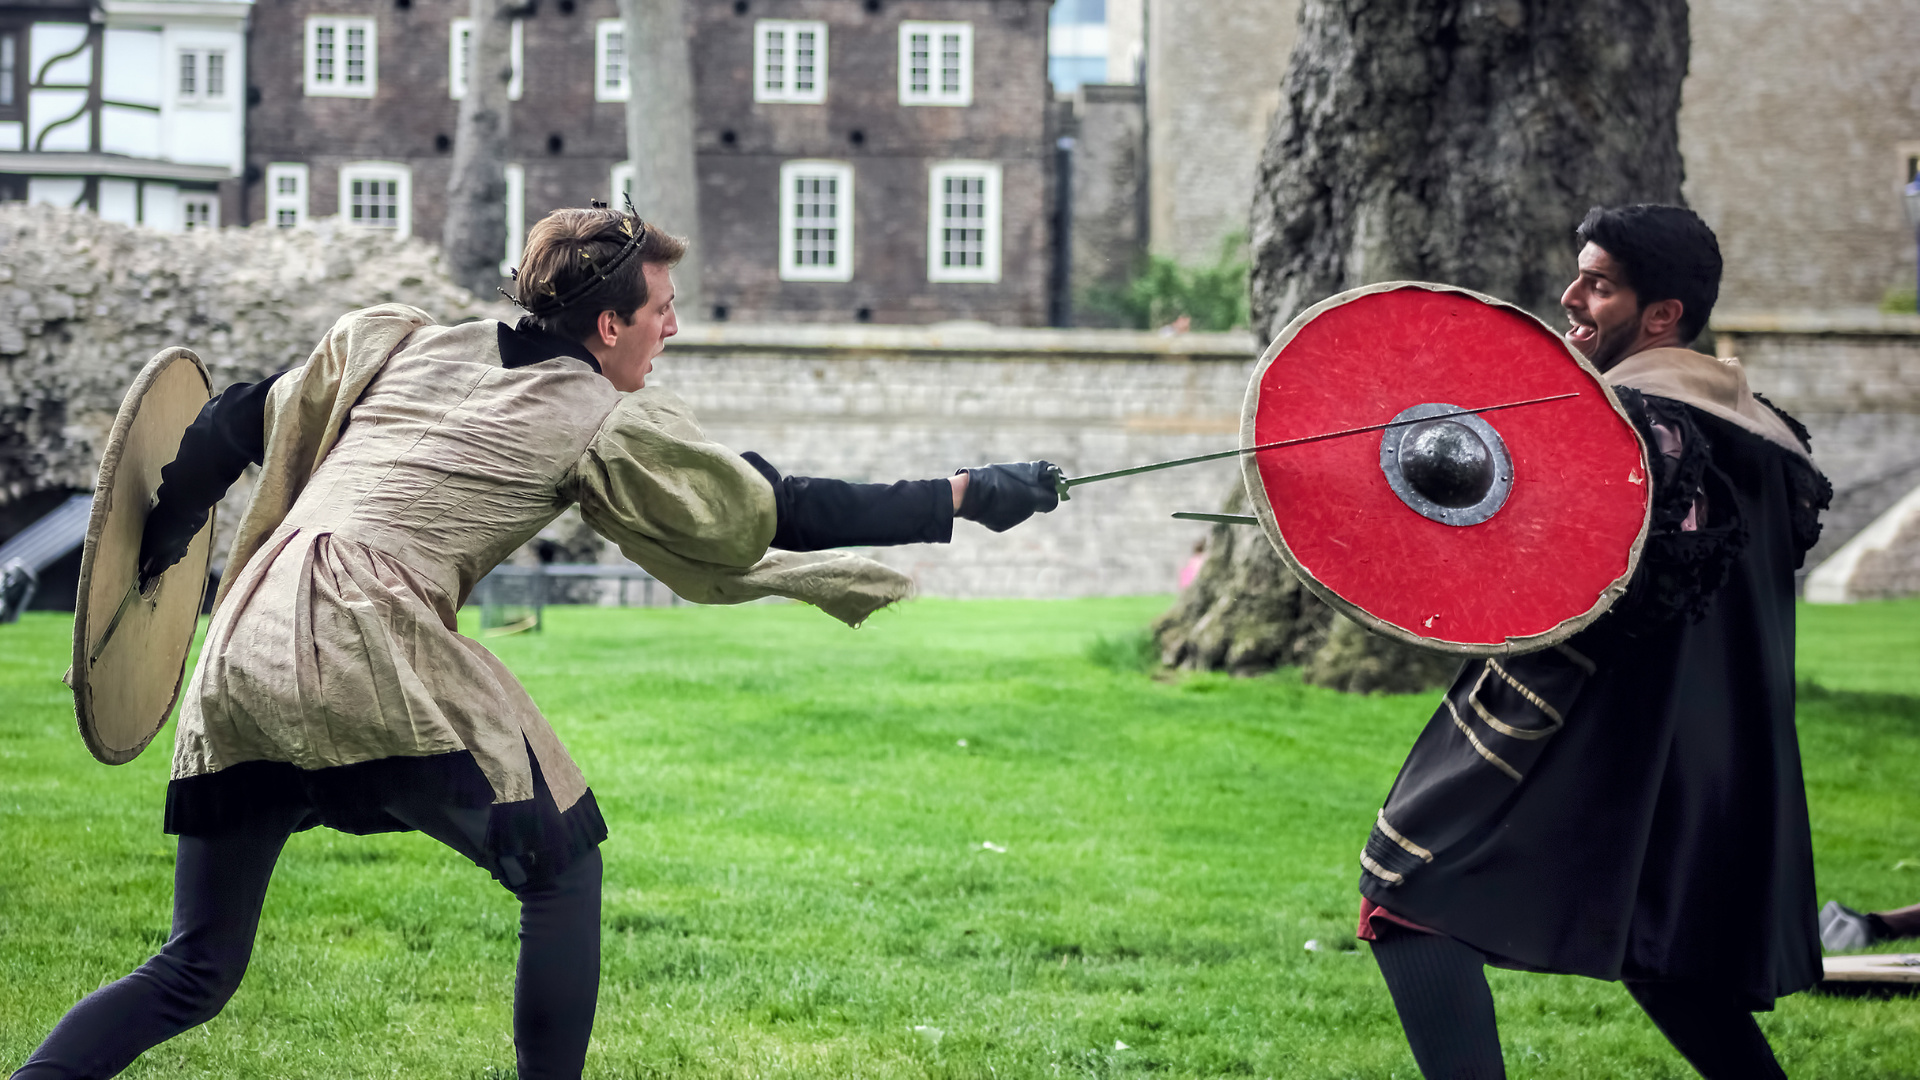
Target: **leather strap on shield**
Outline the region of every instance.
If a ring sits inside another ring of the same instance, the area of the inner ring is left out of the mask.
[[[1260,523],[1285,562],[1328,604],[1371,629],[1413,644],[1472,656],[1537,650],[1564,640],[1600,616],[1627,587],[1647,531],[1651,501],[1643,446],[1620,404],[1595,369],[1554,331],[1526,312],[1491,297],[1447,286],[1396,281],[1341,293],[1300,314],[1272,343],[1257,365],[1243,411],[1244,446],[1375,424],[1409,421],[1380,431],[1254,453],[1242,459],[1245,482]],[[1458,411],[1569,394],[1576,396],[1462,417]]]
[[[78,725],[88,749],[104,764],[122,764],[139,755],[168,719],[179,693],[206,585],[213,527],[212,514],[182,559],[141,592],[137,564],[144,525],[160,483],[160,470],[174,459],[184,433],[210,398],[210,379],[200,359],[188,349],[170,348],[156,355],[140,372],[116,416],[99,471],[81,565],[74,624],[74,657],[66,680],[74,692]]]

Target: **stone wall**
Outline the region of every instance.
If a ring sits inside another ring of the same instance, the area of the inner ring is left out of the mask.
[[[1210,263],[1218,257],[1224,236],[1247,231],[1256,166],[1281,94],[1281,86],[1296,33],[1298,0],[1213,0],[1197,5],[1188,0],[1146,0],[1145,25],[1147,135],[1150,176],[1150,246],[1154,252],[1188,263]]]
[[[1142,87],[1135,85],[1083,85],[1070,102],[1073,145],[1070,169],[1070,234],[1069,279],[1071,326],[1115,326],[1118,317],[1094,301],[1098,292],[1119,293],[1139,267],[1146,240],[1146,152]]]
[[[1920,87],[1915,58],[1920,55],[1920,5],[1908,0],[1691,0],[1692,59],[1680,119],[1682,148],[1687,167],[1686,198],[1718,233],[1727,263],[1721,304],[1740,308],[1804,309],[1877,304],[1889,287],[1914,288],[1915,235],[1904,219],[1899,190],[1912,174],[1909,160],[1920,153]]]
[[[757,450],[786,472],[879,481],[945,474],[969,464],[1045,457],[1077,476],[1233,447],[1255,343],[1245,335],[866,326],[708,324],[683,331],[657,364],[654,382],[687,397],[713,437],[740,450]],[[28,522],[37,503],[90,487],[104,434],[133,375],[160,348],[181,343],[201,353],[220,387],[299,363],[340,312],[395,298],[417,304],[444,320],[509,314],[446,283],[433,249],[418,241],[393,244],[360,233],[255,229],[172,235],[137,230],[46,207],[0,207],[0,540]],[[1821,552],[1832,549],[1920,481],[1920,317],[1834,320],[1729,314],[1714,322],[1718,348],[1747,362],[1754,386],[1809,424],[1819,460],[1840,493]],[[1217,510],[1235,481],[1235,465],[1225,461],[1088,485],[1057,511],[1001,536],[959,522],[954,545],[890,549],[878,556],[912,573],[932,596],[1039,596],[1170,592],[1206,526],[1170,519],[1173,510]],[[548,539],[565,559],[614,558],[562,522]],[[238,491],[222,514],[234,521]]]
[[[253,381],[303,360],[341,312],[395,299],[421,306],[446,322],[506,312],[502,306],[480,304],[444,277],[436,249],[418,240],[396,243],[368,233],[321,226],[313,230],[229,229],[173,234],[102,222],[88,213],[12,204],[0,206],[0,535],[10,535],[69,492],[91,490],[102,447],[125,392],[142,366],[161,349],[178,344],[193,349],[207,364],[217,389],[236,381]],[[236,495],[221,512],[229,525],[237,519]]]
[[[1802,421],[1810,431],[1816,460],[1835,486],[1834,504],[1826,515],[1822,540],[1806,562],[1810,569],[1920,483],[1920,317],[1864,314],[1838,317],[1727,312],[1712,322],[1717,353],[1741,358],[1752,386]]]
[[[1238,437],[1239,413],[1253,357],[1253,342],[1243,334],[1190,334],[1171,337],[1129,331],[1000,331],[848,327],[706,327],[691,328],[672,343],[649,381],[687,397],[711,436],[739,450],[757,450],[785,472],[877,481],[946,475],[962,466],[1046,457],[1076,476],[1231,448]],[[1089,485],[1054,512],[999,536],[969,522],[957,522],[953,545],[916,545],[871,553],[913,575],[927,595],[1043,597],[1173,592],[1181,569],[1208,527],[1169,518],[1173,510],[1218,510],[1238,472],[1233,461],[1222,461]]]

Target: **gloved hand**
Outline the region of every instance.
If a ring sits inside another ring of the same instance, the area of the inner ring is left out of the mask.
[[[957,515],[980,523],[996,532],[1003,532],[1022,522],[1036,512],[1051,512],[1058,504],[1058,496],[1050,471],[1054,467],[1047,461],[995,464],[959,470],[968,474],[969,479]]]
[[[168,512],[171,508],[164,499],[145,522],[138,560],[139,585],[143,592],[161,575],[184,557],[206,520],[206,512],[184,518]]]

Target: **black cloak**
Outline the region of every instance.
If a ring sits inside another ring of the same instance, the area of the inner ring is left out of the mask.
[[[1794,721],[1795,571],[1816,538],[1830,488],[1806,459],[1700,408],[1623,389],[1620,393],[1649,447],[1656,446],[1649,420],[1682,437],[1678,454],[1656,459],[1653,522],[1637,576],[1616,608],[1558,649],[1465,665],[1404,765],[1363,853],[1362,894],[1393,914],[1464,941],[1505,966],[1607,979],[1701,981],[1732,989],[1757,1010],[1814,983],[1821,973],[1809,825]],[[1680,527],[1698,498],[1707,512],[1695,529]],[[1805,430],[1781,413],[1803,446]]]

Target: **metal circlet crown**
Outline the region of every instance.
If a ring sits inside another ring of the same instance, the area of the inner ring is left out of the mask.
[[[528,299],[525,295],[529,286],[519,281],[519,268],[515,267],[510,272],[520,295],[498,287],[500,294],[536,318],[555,315],[595,290],[604,283],[639,250],[647,235],[649,227],[638,215],[632,203],[630,193],[625,193],[624,200],[626,209],[620,225],[629,238],[624,245],[604,267],[595,265],[587,249],[582,248],[579,253],[593,276],[564,293],[555,293],[550,279],[531,287],[538,293],[544,286],[544,295]],[[607,202],[591,198],[588,205],[593,209],[607,209]]]

